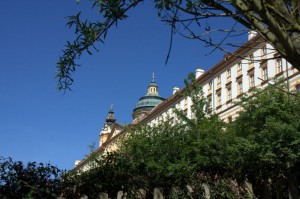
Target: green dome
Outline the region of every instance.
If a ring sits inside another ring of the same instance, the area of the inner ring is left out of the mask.
[[[137,118],[143,117],[144,113],[146,113],[150,111],[156,106],[165,100],[165,99],[158,94],[158,87],[154,80],[154,74],[153,72],[152,80],[148,86],[148,90],[147,94],[139,99],[133,110],[132,116],[134,120]]]
[[[145,111],[149,111],[155,107],[155,106],[159,104],[165,100],[164,98],[158,95],[148,95],[148,94],[140,98],[133,111],[134,113],[136,112]]]

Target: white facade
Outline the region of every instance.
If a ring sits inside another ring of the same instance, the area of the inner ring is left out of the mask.
[[[233,120],[241,109],[234,102],[238,100],[241,95],[247,93],[252,88],[256,87],[260,88],[272,83],[272,78],[282,78],[289,84],[289,91],[293,92],[297,89],[300,90],[300,74],[298,70],[294,68],[274,50],[271,45],[263,41],[262,37],[252,35],[250,40],[230,55],[224,56],[226,57],[206,72],[200,69],[196,69],[196,80],[203,88],[204,94],[211,104],[212,110],[219,115],[220,118],[226,122]],[[182,110],[188,117],[192,117],[192,101],[190,97],[184,97],[177,93],[183,93],[185,88],[180,90],[174,86],[173,91],[173,95],[152,109],[148,115],[139,122],[143,124],[152,126],[157,125],[162,122],[167,122],[174,123],[179,122],[174,112],[174,108]],[[102,154],[107,151],[115,150],[120,137],[126,134],[126,129],[116,128],[106,134],[107,138],[95,152]],[[89,161],[88,158],[77,163],[76,169],[80,169],[85,170],[89,168]]]
[[[271,45],[265,42],[257,42],[256,40],[262,37],[257,36],[248,41],[256,44],[251,46],[251,50],[247,50],[243,53],[243,49],[239,49],[230,56],[226,56],[214,67],[199,76],[199,69],[196,70],[197,81],[203,88],[204,94],[211,103],[212,110],[219,115],[220,118],[227,122],[235,118],[240,109],[234,102],[238,100],[244,94],[248,92],[252,87],[260,88],[273,83],[273,78],[283,78],[288,83],[290,92],[296,91],[296,87],[300,88],[300,75],[298,70],[293,68],[285,59],[281,58]],[[182,110],[186,113],[188,117],[191,117],[191,108],[192,102],[189,97],[185,98],[183,97],[175,99],[174,95],[166,100],[168,102],[153,109],[150,115],[142,121],[145,124],[152,126],[157,124],[161,121],[165,121],[166,115],[171,119],[171,123],[176,121],[176,116],[171,109],[176,108]],[[247,44],[245,48],[248,48]]]

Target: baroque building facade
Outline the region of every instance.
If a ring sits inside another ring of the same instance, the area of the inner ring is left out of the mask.
[[[197,69],[195,73],[196,81],[203,89],[204,94],[210,103],[212,110],[219,115],[220,119],[229,122],[237,117],[240,107],[235,103],[244,94],[248,92],[253,88],[262,88],[269,84],[272,84],[274,78],[282,78],[287,84],[290,92],[300,92],[300,72],[296,69],[278,54],[274,48],[269,44],[259,35],[249,33],[249,37],[246,43],[231,54],[227,55],[214,66],[207,71]],[[192,102],[191,98],[177,94],[185,92],[185,88],[180,89],[175,87],[173,89],[173,95],[166,99],[162,98],[158,93],[158,87],[154,80],[154,74],[152,80],[148,87],[148,91],[146,95],[140,98],[133,110],[133,121],[131,125],[139,123],[143,125],[148,125],[153,126],[166,121],[173,123],[177,122],[176,114],[174,112],[174,108],[181,110],[189,117],[192,117]],[[126,129],[123,125],[116,122],[113,111],[111,107],[104,125],[100,133],[99,147],[93,152],[97,154],[104,154],[108,152],[116,150],[118,141],[126,134]],[[80,161],[76,161],[75,166],[75,170],[83,171],[88,169],[93,166],[93,163],[88,157]]]

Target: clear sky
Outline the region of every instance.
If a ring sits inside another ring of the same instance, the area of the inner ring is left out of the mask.
[[[210,50],[204,47],[201,43],[184,39],[177,35],[175,37],[171,56],[168,65],[164,65],[168,49],[170,33],[169,27],[159,20],[152,4],[148,1],[130,13],[130,18],[121,23],[109,33],[104,46],[99,46],[100,51],[92,56],[84,55],[80,61],[81,66],[74,76],[75,81],[72,92],[61,93],[56,90],[57,81],[55,77],[56,63],[67,40],[73,38],[72,31],[66,28],[66,16],[76,14],[79,10],[83,10],[83,15],[89,16],[91,12],[90,6],[84,0],[78,5],[72,0],[58,0],[48,1],[32,0],[22,1],[0,0],[0,152],[0,156],[6,157],[10,156],[17,160],[26,161],[49,162],[63,169],[73,169],[75,160],[84,158],[84,155],[89,153],[88,145],[94,142],[98,145],[99,134],[108,112],[110,104],[114,105],[115,115],[119,123],[128,123],[132,121],[131,114],[134,106],[140,97],[146,94],[147,86],[151,80],[152,72],[156,73],[154,78],[159,86],[159,94],[166,98],[170,96],[174,86],[183,87],[183,80],[189,72],[195,71],[196,68],[208,69],[217,63],[224,55],[220,50],[206,57]]]

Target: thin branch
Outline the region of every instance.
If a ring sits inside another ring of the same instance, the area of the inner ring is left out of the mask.
[[[169,58],[171,51],[173,42],[173,38],[175,23],[176,23],[175,20],[174,20],[173,20],[171,24],[170,35],[170,40],[169,47],[167,55],[165,62],[165,66],[166,65],[169,59]],[[176,9],[174,14],[173,17],[175,19],[175,18],[177,15],[178,9]]]
[[[287,91],[277,86],[275,85],[277,84],[271,84],[269,81],[269,78],[267,81],[268,81],[267,84],[268,82],[268,86],[269,85],[289,95],[291,95],[297,97],[299,97],[300,99],[300,96],[298,94]],[[266,81],[262,79],[258,77],[258,79],[262,81]]]

